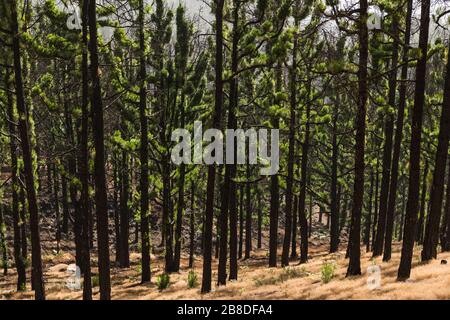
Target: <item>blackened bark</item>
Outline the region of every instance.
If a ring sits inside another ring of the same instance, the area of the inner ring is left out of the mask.
[[[234,180],[231,180],[230,189],[229,209],[230,223],[230,271],[229,280],[237,280],[238,276],[238,214],[237,191],[237,185]],[[234,171],[231,173],[234,178],[236,175],[236,167],[233,165]]]
[[[26,210],[27,206],[26,205],[25,192],[24,188],[21,183],[20,185],[19,198],[21,204],[20,213],[20,219],[21,243],[21,253],[24,261],[28,260],[28,245],[27,230],[26,226],[27,222]]]
[[[100,290],[100,300],[110,300],[111,295],[110,272],[109,242],[108,227],[107,201],[105,163],[104,129],[103,108],[101,93],[99,61],[97,43],[96,1],[89,0],[88,11],[89,34],[90,68],[90,73],[92,82],[91,105],[92,116],[93,136],[95,152],[94,166],[95,196],[97,223],[98,257],[99,282]]]
[[[6,232],[6,225],[4,217],[4,210],[5,206],[2,204],[0,204],[0,245],[2,253],[2,262],[1,262],[3,269],[3,275],[6,276],[8,272],[8,254],[6,238],[7,237]]]
[[[414,104],[412,112],[411,135],[411,140],[409,153],[410,157],[408,195],[405,220],[403,241],[400,265],[398,271],[398,280],[405,280],[410,277],[410,273],[417,221],[419,194],[420,166],[421,140],[422,123],[425,92],[426,69],[427,57],[428,38],[430,17],[430,0],[423,0],[421,3],[421,19],[420,24],[419,47],[420,53],[416,68],[416,78],[414,100]]]
[[[308,224],[306,214],[306,192],[308,177],[308,156],[310,140],[310,106],[308,103],[306,106],[306,116],[305,135],[302,147],[301,174],[300,188],[299,199],[299,204],[298,208],[299,212],[298,219],[299,217],[300,233],[300,263],[306,263],[308,259]],[[308,93],[310,90],[308,87]]]
[[[115,155],[113,155],[113,209],[113,213],[115,241],[115,261],[118,266],[120,264],[121,248],[120,223],[119,196],[119,192],[121,189],[121,181],[119,180],[118,169],[118,162]]]
[[[330,243],[330,253],[338,252],[339,244],[339,235],[340,231],[339,224],[339,220],[337,187],[338,181],[337,177],[338,173],[338,154],[339,150],[337,140],[337,131],[338,111],[336,106],[334,112],[333,118],[332,139],[332,155],[331,178],[331,220]]]
[[[246,199],[246,203],[245,230],[245,252],[244,259],[249,259],[251,254],[252,248],[252,221],[253,223],[252,214],[251,195],[250,172],[250,166],[251,165],[247,164],[246,169],[246,173],[247,181],[245,187]]]
[[[421,256],[423,261],[427,261],[437,257],[437,246],[439,238],[439,229],[442,210],[442,206],[444,190],[444,180],[450,134],[450,59],[448,58],[447,63],[442,107],[439,131],[437,151],[436,151],[432,186],[431,184],[430,205],[430,212],[426,227],[423,248]]]
[[[39,218],[36,192],[34,184],[34,179],[31,146],[29,134],[29,128],[27,112],[27,107],[25,101],[22,73],[20,45],[20,37],[18,25],[17,8],[17,4],[14,0],[10,2],[11,18],[12,44],[14,60],[15,88],[16,93],[19,129],[24,167],[25,182],[27,191],[27,196],[30,219],[30,226],[32,250],[33,287],[35,291],[35,298],[38,300],[45,300],[45,292],[42,267],[41,249],[39,227]]]
[[[442,229],[441,232],[441,243],[442,251],[450,251],[450,160],[448,163],[449,168],[448,171],[447,185],[446,196],[446,201],[444,213],[445,216]]]
[[[406,87],[408,75],[408,64],[406,63],[402,66],[401,75],[401,82],[399,86],[399,100],[396,124],[395,138],[394,142],[392,158],[392,163],[389,194],[388,200],[387,215],[389,217],[388,224],[390,223],[390,217],[394,217],[397,192],[399,163],[404,122],[404,112],[406,104]],[[411,30],[412,0],[408,0],[407,5],[405,36],[402,58],[405,62],[408,58],[408,53]],[[385,254],[386,259],[390,258],[392,237],[386,229],[385,250]]]
[[[62,226],[62,232],[66,235],[68,234],[69,220],[69,214],[70,216],[68,200],[67,185],[67,179],[65,174],[62,174],[61,177],[62,198],[63,217]]]
[[[366,252],[370,252],[370,233],[371,229],[372,211],[372,206],[374,183],[374,176],[373,171],[371,171],[370,176],[369,202],[368,205],[367,215],[364,232],[364,243],[366,246]]]
[[[257,233],[257,248],[260,249],[262,248],[262,219],[263,217],[261,200],[261,196],[260,192],[258,192],[257,199],[257,222],[258,226]],[[295,239],[295,237],[293,234],[293,238]]]
[[[353,196],[353,206],[352,210],[350,236],[349,242],[351,246],[349,254],[350,259],[347,271],[347,276],[357,275],[361,275],[360,260],[360,235],[361,215],[364,191],[364,159],[365,151],[366,111],[366,103],[368,94],[367,89],[367,72],[368,50],[368,42],[367,13],[368,5],[367,0],[360,0],[359,34],[359,59],[358,82],[358,108],[356,117],[355,174]]]
[[[378,206],[379,196],[378,198],[379,192],[379,160],[377,156],[376,162],[375,181],[375,185],[374,206],[374,214],[372,232],[371,249],[373,250],[375,244],[376,236],[375,238],[378,215]]]
[[[120,245],[121,249],[120,262],[120,267],[124,268],[128,268],[130,266],[129,249],[129,210],[128,206],[129,196],[129,176],[128,155],[126,151],[122,149],[121,174],[121,184],[120,207]]]
[[[14,254],[14,259],[17,272],[17,291],[24,290],[26,285],[26,277],[25,262],[22,256],[21,249],[21,242],[27,240],[22,238],[20,224],[19,202],[18,189],[19,187],[17,173],[18,175],[17,156],[16,129],[15,124],[17,120],[14,113],[14,107],[12,94],[10,90],[10,75],[8,71],[6,78],[5,85],[8,90],[6,90],[7,100],[8,127],[10,138],[9,148],[10,146],[11,170],[11,187],[13,230],[14,240],[13,244]]]
[[[149,185],[148,178],[148,135],[147,108],[146,101],[147,97],[146,84],[146,68],[144,24],[144,0],[139,0],[139,61],[140,65],[139,72],[140,87],[139,92],[139,115],[141,132],[140,133],[140,160],[141,164],[140,185],[140,189],[141,197],[140,201],[141,221],[141,265],[142,269],[141,280],[142,283],[149,282],[151,278],[150,261],[150,245],[149,222],[148,214],[149,200],[148,189]]]
[[[206,200],[205,221],[204,246],[203,273],[201,292],[206,293],[211,291],[211,272],[212,250],[212,235],[214,211],[214,203],[215,185],[216,171],[215,164],[208,165],[207,190]],[[215,104],[212,124],[213,128],[220,129],[220,125],[223,105],[223,42],[223,18],[224,0],[215,0],[215,25],[216,29],[215,38],[215,43],[216,47],[215,54]]]
[[[243,250],[244,230],[244,208],[243,210],[244,204],[244,194],[243,187],[244,186],[240,185],[239,192],[239,243],[238,258],[242,260]]]
[[[269,267],[276,267],[277,265],[278,237],[279,209],[280,198],[279,183],[278,174],[275,174],[270,177],[270,211],[269,250]],[[281,91],[282,81],[282,74],[281,63],[277,61],[277,65],[275,71],[276,83],[275,85],[277,93]],[[271,119],[272,129],[279,129],[279,120],[276,116]]]
[[[388,195],[383,204],[386,214],[385,233],[383,236],[384,240],[383,261],[387,262],[391,259],[392,245],[392,241],[394,226],[394,211],[388,210],[389,197],[390,191],[395,192],[390,185],[391,177],[393,133],[394,125],[394,115],[389,111],[387,122],[390,123],[386,126],[390,129],[386,131],[386,137],[385,146],[389,155],[389,172],[387,173],[388,179],[387,183]],[[398,41],[399,33],[398,19],[395,14],[393,17],[393,22],[392,31],[394,39],[392,50],[392,56],[391,71],[389,74],[389,94],[388,102],[390,107],[394,108],[396,103],[397,75],[398,55],[399,45]],[[380,244],[383,244],[382,240]]]
[[[52,165],[53,177],[53,198],[54,202],[55,218],[55,234],[56,246],[56,250],[59,254],[60,249],[61,231],[60,217],[59,196],[59,188],[58,175],[56,167],[56,165]]]
[[[428,162],[426,159],[422,179],[422,186],[420,203],[419,218],[417,226],[417,229],[415,241],[422,245],[423,242],[423,236],[426,208],[426,196],[428,188],[427,186],[428,166]]]
[[[82,61],[81,65],[82,83],[82,114],[81,119],[80,142],[79,170],[81,185],[81,193],[80,204],[82,212],[82,252],[84,269],[83,294],[83,300],[92,300],[92,292],[91,269],[90,257],[89,228],[89,217],[90,213],[89,206],[89,153],[88,149],[89,121],[89,83],[88,54],[88,0],[83,0],[82,5]]]
[[[191,182],[191,202],[190,209],[191,207],[190,218],[190,231],[189,258],[189,268],[193,268],[194,264],[194,258],[195,238],[195,191],[195,187],[193,182]]]
[[[290,111],[288,148],[287,171],[286,183],[285,216],[284,240],[283,241],[281,265],[284,266],[289,266],[289,250],[291,245],[292,229],[292,219],[293,197],[294,166],[295,162],[294,156],[295,150],[296,111],[297,97],[296,98],[297,89],[296,85],[297,63],[296,57],[298,44],[298,34],[294,34],[294,43],[292,57],[292,64],[290,72]],[[301,206],[300,210],[305,210]],[[295,22],[297,27],[297,18]]]

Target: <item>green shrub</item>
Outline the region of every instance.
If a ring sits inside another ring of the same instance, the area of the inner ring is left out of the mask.
[[[157,286],[160,291],[165,289],[168,288],[168,287],[170,283],[170,278],[169,274],[165,273],[159,275],[156,280]]]
[[[308,274],[304,267],[299,268],[291,267],[284,267],[279,277],[279,281],[282,282],[286,281],[290,279],[306,276],[308,275]]]
[[[92,279],[92,287],[96,287],[99,286],[99,275],[93,275],[91,281]]]
[[[268,277],[264,276],[261,278],[253,278],[255,286],[272,285],[279,283],[281,283],[291,279],[308,276],[310,274],[306,271],[305,267],[295,268],[297,267],[285,267],[287,268],[283,268],[282,272],[277,276],[272,276]]]
[[[254,278],[254,282],[256,287],[267,285],[273,285],[279,282],[277,277],[270,277],[266,278],[262,277],[264,278]]]
[[[334,263],[330,263],[326,262],[327,263],[324,263],[321,269],[321,279],[323,283],[327,283],[331,281],[331,280],[334,276],[334,274],[336,267]]]
[[[198,283],[198,277],[195,271],[194,270],[190,270],[188,274],[188,288],[193,288],[197,287]]]

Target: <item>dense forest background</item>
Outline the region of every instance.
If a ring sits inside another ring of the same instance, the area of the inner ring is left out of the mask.
[[[335,258],[342,250],[343,277],[359,280],[368,261],[393,265],[393,283],[409,280],[413,267],[430,262],[450,249],[450,164],[447,160],[450,134],[449,2],[445,0],[362,0],[358,1],[320,0],[211,0],[189,9],[190,2],[96,0],[0,0],[0,236],[3,275],[0,291],[30,292],[38,299],[45,299],[55,258],[70,252],[82,275],[82,299],[111,299],[118,270],[136,269],[136,285],[148,290],[166,289],[175,275],[186,273],[190,288],[201,282],[202,295],[245,278],[249,268],[284,268],[280,276],[296,278],[304,275],[291,265],[312,266],[319,257]],[[202,121],[204,128],[280,129],[280,170],[273,176],[260,175],[260,164],[173,164],[170,156],[175,143],[170,136],[177,127],[193,131],[194,121]],[[336,266],[326,261],[319,271],[325,284],[333,278]]]

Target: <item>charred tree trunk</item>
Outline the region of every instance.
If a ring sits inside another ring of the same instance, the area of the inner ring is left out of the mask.
[[[19,129],[24,167],[25,182],[27,191],[27,196],[30,219],[30,226],[32,249],[33,287],[35,291],[35,298],[38,300],[45,300],[45,292],[42,268],[41,248],[39,226],[39,218],[36,192],[34,184],[34,180],[31,145],[29,134],[29,128],[27,112],[27,107],[25,100],[22,73],[20,45],[20,38],[17,13],[17,4],[14,0],[10,2],[11,18],[12,45],[14,60],[15,88],[16,93]]]
[[[426,196],[428,188],[427,186],[428,166],[428,160],[426,160],[425,163],[422,180],[422,186],[420,203],[419,218],[417,226],[417,229],[415,241],[422,245],[423,242],[423,235],[426,211]]]
[[[358,108],[356,118],[355,173],[353,196],[350,236],[349,242],[351,245],[349,255],[350,259],[347,272],[347,276],[357,275],[361,275],[360,260],[360,237],[361,215],[364,191],[364,173],[365,137],[366,125],[365,121],[366,115],[366,103],[368,94],[367,87],[367,72],[368,50],[368,29],[366,24],[368,13],[367,14],[368,5],[367,0],[360,0],[359,35],[359,59],[358,82]]]
[[[97,223],[98,261],[100,296],[100,300],[110,300],[111,295],[110,272],[109,244],[107,202],[105,163],[104,128],[103,107],[101,93],[99,63],[97,41],[96,1],[90,0],[88,7],[89,37],[90,64],[90,74],[92,82],[91,104],[92,118],[93,136],[95,152],[94,166],[95,196]]]
[[[411,135],[411,140],[409,153],[410,157],[409,176],[408,197],[405,220],[403,241],[400,265],[398,271],[398,280],[405,280],[409,278],[410,274],[417,221],[419,194],[420,166],[421,142],[421,138],[423,111],[425,95],[425,86],[427,57],[428,39],[430,16],[430,0],[423,0],[421,3],[421,15],[420,24],[419,47],[420,53],[416,68],[416,78],[414,100],[414,104],[412,112]]]
[[[448,171],[447,185],[446,196],[446,201],[444,213],[445,217],[441,233],[441,243],[442,251],[446,251],[444,252],[450,251],[450,160],[448,163],[449,168]]]
[[[369,200],[368,206],[367,215],[364,232],[364,243],[366,246],[366,252],[370,252],[370,233],[371,229],[372,211],[373,190],[374,186],[374,175],[372,171],[371,170],[370,179]]]
[[[89,80],[88,57],[88,0],[83,0],[82,5],[82,61],[81,65],[82,83],[82,110],[80,136],[80,145],[79,170],[81,185],[81,193],[80,204],[82,212],[82,258],[84,267],[83,296],[83,300],[92,300],[91,261],[90,263],[89,222],[90,217],[89,202],[89,153],[88,149],[89,129]]]
[[[240,199],[239,200],[239,243],[238,258],[242,260],[243,250],[243,246],[244,226],[244,212],[243,208],[244,196],[243,187],[241,184],[239,192]]]
[[[194,264],[194,259],[195,239],[195,187],[193,182],[191,182],[191,200],[190,227],[190,235],[189,256],[189,268],[193,268]]]
[[[390,217],[394,217],[397,192],[398,178],[398,173],[401,145],[403,135],[404,117],[404,112],[406,104],[406,81],[408,77],[408,64],[406,63],[402,66],[401,75],[401,82],[399,88],[399,100],[395,136],[392,158],[392,164],[390,181],[390,185],[387,210],[388,224],[390,223]],[[410,40],[411,28],[412,4],[412,0],[408,0],[407,5],[405,36],[405,44],[403,48],[403,61],[408,60],[408,48]],[[386,261],[390,259],[392,236],[386,229],[385,250],[384,256],[385,254]],[[398,42],[394,40],[396,44]]]
[[[17,120],[15,116],[13,100],[12,94],[10,90],[6,90],[7,100],[7,112],[9,120],[8,125],[10,139],[9,148],[10,146],[11,169],[11,188],[12,208],[13,228],[14,240],[13,244],[14,254],[14,259],[17,272],[17,290],[20,291],[26,289],[26,278],[25,261],[22,255],[21,248],[21,242],[26,240],[26,238],[22,239],[21,229],[20,225],[21,221],[19,210],[19,198],[18,191],[19,187],[18,180],[18,168],[16,134],[16,128],[15,124]],[[10,89],[10,75],[8,71],[5,83],[7,89]]]
[[[306,106],[306,117],[305,134],[304,141],[302,145],[301,175],[300,187],[299,200],[299,204],[298,208],[299,212],[300,238],[300,263],[306,263],[308,259],[308,224],[306,216],[306,192],[308,177],[308,156],[310,140],[310,106],[308,103]],[[308,93],[310,90],[308,87]]]
[[[441,217],[444,188],[444,180],[450,134],[450,58],[446,58],[448,59],[447,63],[443,99],[440,123],[438,139],[438,144],[435,159],[433,177],[433,181],[431,186],[430,203],[430,212],[425,231],[424,243],[421,256],[423,261],[427,261],[437,257],[437,248],[439,237],[439,226]]]
[[[249,259],[251,255],[252,247],[252,221],[253,223],[252,214],[251,196],[250,171],[250,166],[248,163],[246,167],[246,171],[247,181],[245,186],[246,190],[246,204],[245,239],[245,254],[244,259]]]
[[[290,110],[289,131],[288,152],[287,167],[286,190],[286,197],[285,202],[286,206],[285,211],[285,225],[281,264],[283,266],[289,266],[289,251],[291,243],[292,231],[292,221],[293,195],[293,187],[294,173],[295,157],[294,159],[295,147],[296,111],[297,98],[296,95],[297,90],[296,86],[297,62],[296,56],[298,44],[298,35],[294,34],[294,43],[292,57],[292,64],[290,72]],[[296,27],[298,24],[296,18],[295,21]],[[300,210],[305,210],[301,206]]]
[[[337,132],[338,110],[334,110],[333,120],[332,137],[332,155],[331,178],[331,221],[330,244],[330,253],[337,252],[339,247],[339,235],[340,231],[339,224],[338,199],[337,195],[338,175],[338,154],[339,150],[337,140]],[[334,108],[337,109],[337,106]]]
[[[55,216],[55,236],[56,244],[57,248],[56,249],[59,254],[60,249],[61,231],[60,217],[59,196],[59,188],[58,175],[56,167],[54,164],[52,169],[53,171],[53,193]]]
[[[215,164],[208,165],[207,189],[205,217],[204,249],[203,272],[201,292],[206,293],[211,291],[211,273],[212,251],[212,237],[214,210],[214,199],[215,187],[216,169]],[[215,104],[212,125],[213,128],[219,129],[220,127],[223,103],[223,29],[223,18],[224,0],[216,0],[215,15],[215,29],[216,27],[215,40],[216,47],[215,52]]]
[[[146,84],[146,68],[144,22],[144,0],[139,0],[139,78],[140,82],[139,95],[139,108],[140,130],[140,160],[141,164],[140,183],[140,189],[141,197],[140,201],[141,221],[141,264],[142,268],[141,281],[142,283],[149,282],[151,278],[150,261],[150,240],[148,211],[149,203],[149,197],[148,190],[149,186],[148,177],[149,172],[148,165],[148,133],[147,110],[147,106],[146,101],[147,97]]]
[[[130,264],[129,251],[129,210],[128,206],[129,196],[129,174],[128,157],[127,153],[124,149],[122,152],[121,173],[121,181],[120,210],[120,245],[121,249],[120,260],[120,267],[125,268],[129,268]]]
[[[384,133],[385,137],[383,148],[382,173],[381,184],[381,189],[379,207],[376,235],[375,243],[373,251],[373,258],[383,254],[385,234],[386,233],[387,215],[387,210],[389,191],[390,175],[392,155],[393,126],[394,122],[393,115],[390,111],[386,116]],[[392,70],[389,74],[389,106],[394,106],[395,102],[396,82],[396,76],[397,72],[396,68],[397,64],[397,58],[398,46],[397,41],[394,41],[394,45],[392,63],[390,67]]]
[[[62,198],[63,219],[62,224],[62,232],[66,235],[68,234],[69,216],[70,215],[69,208],[68,200],[67,187],[67,179],[65,174],[62,174],[61,177]]]

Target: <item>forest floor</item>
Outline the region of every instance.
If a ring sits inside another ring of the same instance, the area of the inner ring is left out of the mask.
[[[441,260],[450,260],[450,253],[440,253],[438,259],[424,265],[419,262],[421,248],[416,245],[410,281],[397,282],[396,278],[400,257],[401,243],[394,243],[391,261],[387,263],[381,262],[381,257],[373,260],[371,254],[362,249],[361,266],[362,276],[345,278],[348,261],[345,257],[346,244],[342,244],[342,251],[334,254],[328,254],[328,240],[323,233],[313,232],[310,242],[310,258],[307,264],[298,265],[297,260],[292,260],[289,268],[268,268],[267,249],[255,249],[250,260],[239,260],[239,272],[237,281],[228,282],[226,286],[217,287],[213,284],[213,291],[208,294],[200,294],[202,262],[200,256],[196,256],[194,269],[199,278],[199,286],[189,289],[187,285],[188,272],[187,263],[187,256],[183,256],[181,263],[182,267],[179,273],[170,274],[170,285],[166,290],[158,291],[155,278],[163,272],[164,260],[162,256],[152,255],[152,283],[140,284],[140,254],[131,252],[131,268],[121,269],[111,265],[112,299],[268,299],[450,299],[450,264],[441,264]],[[82,299],[82,291],[72,291],[66,287],[67,276],[66,271],[68,265],[74,262],[74,256],[69,252],[52,253],[47,251],[43,258],[44,264],[47,299]],[[0,299],[34,299],[33,293],[28,286],[26,291],[18,293],[15,289],[16,274],[14,269],[10,269],[7,276],[0,276]],[[379,288],[371,290],[367,284],[368,276],[367,267],[374,264],[381,267],[381,284]],[[326,262],[335,266],[334,276],[328,284],[322,281],[321,273]],[[216,282],[217,260],[213,260],[213,283]],[[95,299],[99,298],[97,285],[93,290]],[[93,273],[98,272],[94,266]]]

